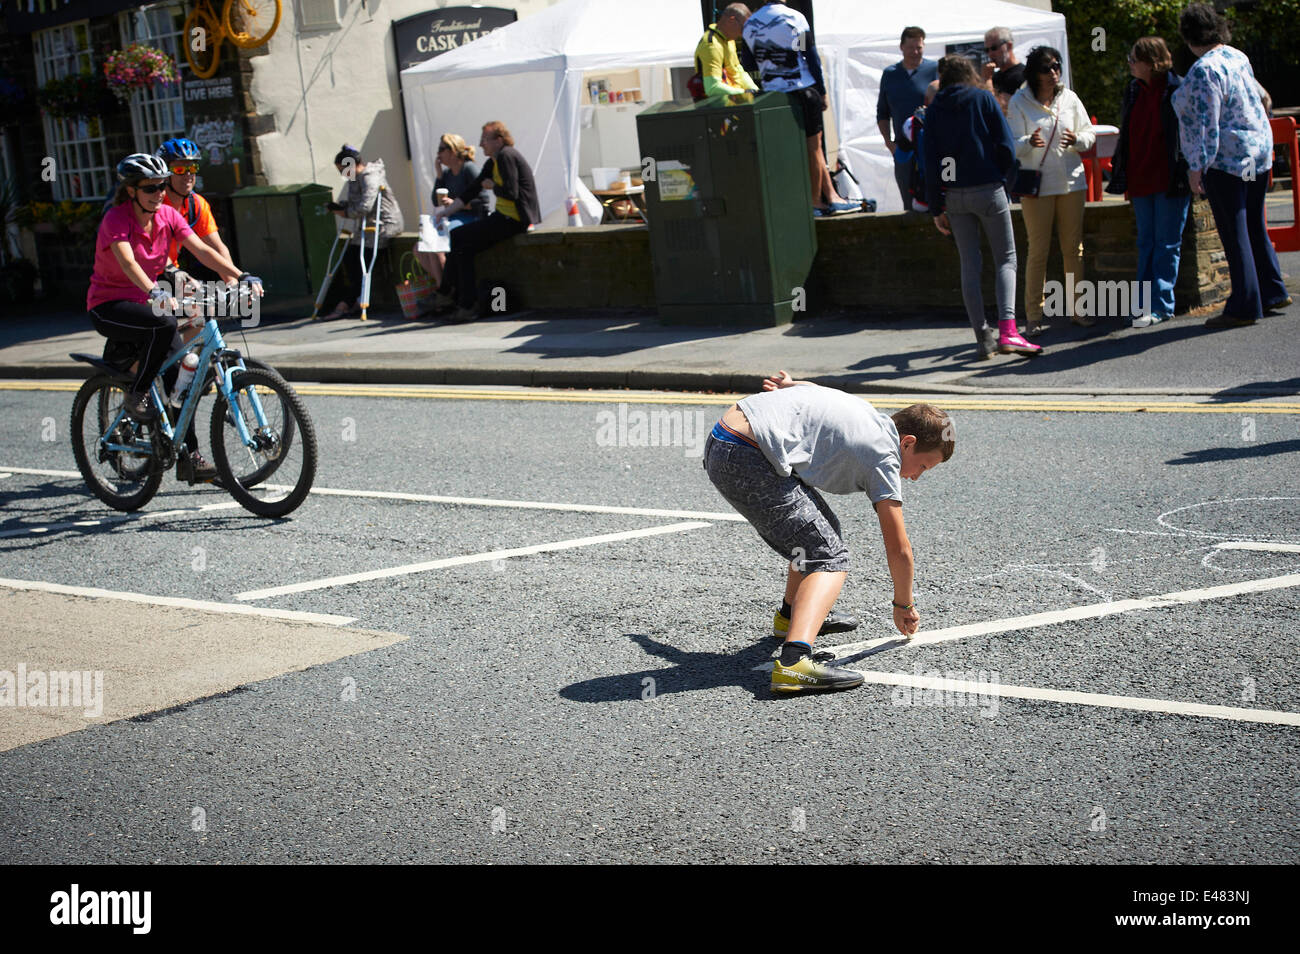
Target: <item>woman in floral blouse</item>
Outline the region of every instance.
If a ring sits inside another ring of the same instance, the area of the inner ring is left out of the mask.
[[[1231,289],[1222,314],[1207,320],[1206,327],[1219,328],[1252,325],[1267,311],[1291,304],[1273,246],[1267,235],[1264,210],[1273,145],[1271,131],[1248,57],[1226,44],[1230,37],[1226,21],[1210,4],[1194,3],[1180,17],[1180,34],[1197,58],[1174,97],[1174,108],[1178,115],[1181,145],[1188,164],[1191,191],[1208,197],[1229,265]]]

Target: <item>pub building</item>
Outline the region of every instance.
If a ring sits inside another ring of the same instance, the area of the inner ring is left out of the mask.
[[[221,21],[222,1],[138,3],[107,0],[6,0],[0,6],[0,184],[13,183],[35,218],[3,235],[5,265],[19,258],[39,263],[45,293],[64,291],[70,302],[83,293],[93,260],[89,239],[116,184],[115,166],[127,153],[154,150],[165,140],[180,136],[197,141],[204,153],[197,188],[211,203],[219,226],[240,262],[231,196],[246,187],[320,183],[336,193],[342,183],[332,161],[341,143],[356,144],[367,157],[384,158],[389,183],[409,222],[415,223],[429,200],[416,197],[402,104],[398,71],[464,45],[498,27],[553,6],[553,0],[498,0],[492,5],[460,5],[435,0],[251,0],[267,25],[280,15],[267,41],[250,49],[235,45]],[[178,82],[112,89],[104,80],[109,55],[135,44],[165,52],[175,62]],[[56,210],[65,199],[74,203],[75,214]],[[458,130],[476,144],[478,129]],[[81,73],[97,79],[71,83]]]

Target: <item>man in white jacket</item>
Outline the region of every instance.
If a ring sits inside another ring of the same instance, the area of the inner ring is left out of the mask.
[[[1090,117],[1078,97],[1060,82],[1062,58],[1058,50],[1046,46],[1035,48],[1027,58],[1024,83],[1009,102],[1007,117],[1016,145],[1021,170],[1039,170],[1042,178],[1037,196],[1020,197],[1027,238],[1025,285],[1026,336],[1038,335],[1045,327],[1043,289],[1054,221],[1061,248],[1067,289],[1074,288],[1082,278],[1082,220],[1087,194],[1087,184],[1080,153],[1091,149],[1096,140]],[[1068,315],[1073,323],[1086,327],[1096,323],[1087,315],[1078,314],[1072,300],[1066,300],[1058,313]]]

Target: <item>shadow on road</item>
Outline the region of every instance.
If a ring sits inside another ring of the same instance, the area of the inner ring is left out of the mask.
[[[592,703],[623,702],[671,694],[731,686],[739,686],[752,692],[758,701],[772,701],[769,673],[765,671],[755,671],[754,667],[769,660],[778,644],[773,640],[764,641],[734,653],[687,652],[640,633],[630,633],[625,636],[637,643],[649,654],[665,660],[669,666],[595,678],[561,688],[559,695],[571,701]]]
[[[1211,396],[1211,400],[1223,402],[1234,402],[1276,394],[1280,396],[1300,394],[1300,377],[1294,377],[1287,380],[1273,381],[1259,381],[1239,385],[1217,392]]]
[[[1184,452],[1183,457],[1171,459],[1164,463],[1172,465],[1197,464],[1222,461],[1250,459],[1286,453],[1300,452],[1300,440],[1277,441],[1264,444],[1250,444],[1237,447],[1223,447]]]

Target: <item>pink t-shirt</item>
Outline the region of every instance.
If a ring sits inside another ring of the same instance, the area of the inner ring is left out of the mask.
[[[121,300],[145,303],[149,296],[127,278],[110,247],[115,242],[128,241],[137,262],[149,277],[160,276],[167,263],[170,240],[174,237],[181,242],[193,232],[182,216],[164,202],[155,213],[152,232],[147,235],[135,219],[133,202],[128,201],[112,208],[103,217],[97,233],[94,267],[87,296],[87,311],[107,301]]]

